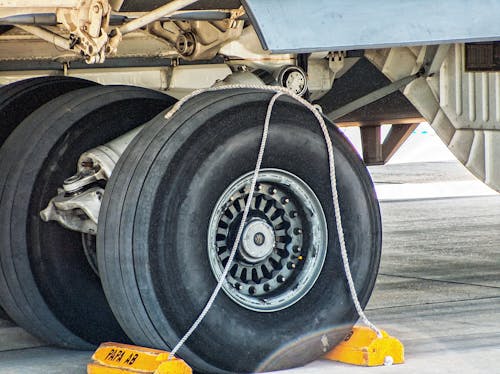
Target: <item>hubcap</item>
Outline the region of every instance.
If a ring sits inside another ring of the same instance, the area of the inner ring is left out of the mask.
[[[300,300],[312,287],[320,273],[326,256],[327,236],[326,222],[320,202],[314,193],[303,180],[288,172],[277,169],[262,169],[259,174],[259,178],[236,255],[222,288],[227,295],[240,305],[251,310],[265,312],[277,311],[288,307]],[[248,196],[253,172],[244,175],[232,183],[222,194],[213,211],[209,225],[208,240],[208,253],[211,267],[216,279],[220,279],[234,244]]]
[[[275,236],[273,228],[264,219],[256,218],[247,223],[242,234],[240,254],[247,261],[251,263],[256,263],[261,261],[270,256],[273,250],[275,242]]]

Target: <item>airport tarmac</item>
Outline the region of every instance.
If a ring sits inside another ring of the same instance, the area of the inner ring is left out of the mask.
[[[366,311],[372,321],[402,341],[406,350],[406,364],[397,366],[373,368],[361,368],[333,362],[319,360],[301,368],[281,372],[290,374],[365,373],[469,373],[500,372],[498,361],[500,354],[500,195],[486,188],[472,177],[461,165],[453,161],[395,164],[370,168],[380,198],[384,232],[383,252],[380,271],[375,289]],[[0,320],[0,373],[85,373],[85,366],[92,352],[78,352],[48,347],[7,320]]]
[[[380,270],[375,289],[366,311],[371,321],[405,343],[406,363],[401,366],[373,368],[368,369],[324,361],[317,361],[304,368],[286,371],[290,373],[324,374],[337,372],[346,373],[500,373],[498,361],[500,354],[500,195],[453,197],[386,200],[381,202],[384,232],[384,244]]]

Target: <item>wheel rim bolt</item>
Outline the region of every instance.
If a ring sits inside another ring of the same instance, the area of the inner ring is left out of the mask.
[[[293,212],[290,212],[290,217],[292,218],[296,218],[298,215],[299,214],[295,211],[291,211]]]
[[[283,283],[285,280],[285,278],[281,275],[280,274],[277,278],[277,280],[279,283]]]
[[[235,287],[237,290],[242,290],[243,288],[241,284],[237,283],[236,282]]]
[[[253,295],[253,293],[254,295],[256,291],[255,286],[254,288],[253,286],[249,288],[249,293]]]
[[[288,197],[283,197],[281,200],[282,204],[286,205],[287,204],[291,201],[290,200]]]
[[[270,187],[269,190],[268,190],[271,195],[273,195],[277,192],[276,188],[272,187]]]
[[[260,191],[261,189],[261,185],[260,184],[256,184],[255,189],[256,191]]]
[[[291,262],[290,261],[287,265],[288,269],[294,269],[296,268],[296,264]]]
[[[300,228],[296,228],[295,227],[294,232],[296,235],[301,235],[303,232],[304,231]]]
[[[266,292],[270,291],[271,288],[269,284],[265,284],[264,287],[263,286],[265,292]]]
[[[301,247],[296,245],[293,247],[293,252],[297,253],[300,252],[301,252]]]

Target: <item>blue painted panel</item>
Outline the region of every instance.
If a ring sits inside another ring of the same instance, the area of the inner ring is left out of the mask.
[[[306,52],[332,50],[359,49],[409,45],[439,44],[452,42],[500,40],[500,0],[340,0],[242,0],[265,48],[275,52]]]

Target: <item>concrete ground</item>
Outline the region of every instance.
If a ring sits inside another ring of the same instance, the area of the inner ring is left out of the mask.
[[[376,286],[366,312],[371,320],[404,343],[406,352],[406,364],[397,367],[361,368],[324,361],[317,361],[304,368],[286,371],[290,373],[324,374],[332,372],[353,373],[500,373],[500,279],[500,195],[474,197],[454,197],[408,200],[383,201],[381,205],[384,228],[384,242],[381,266]]]
[[[500,196],[476,181],[457,162],[435,162],[394,164],[370,168],[380,196],[384,231],[384,244],[380,272],[375,290],[367,309],[367,314],[372,321],[403,342],[406,350],[406,364],[397,366],[373,368],[362,368],[321,360],[302,368],[281,372],[290,374],[363,373],[469,373],[500,372],[498,360],[500,356]],[[47,347],[10,322],[0,320],[0,373],[83,373],[91,353],[70,351]]]

